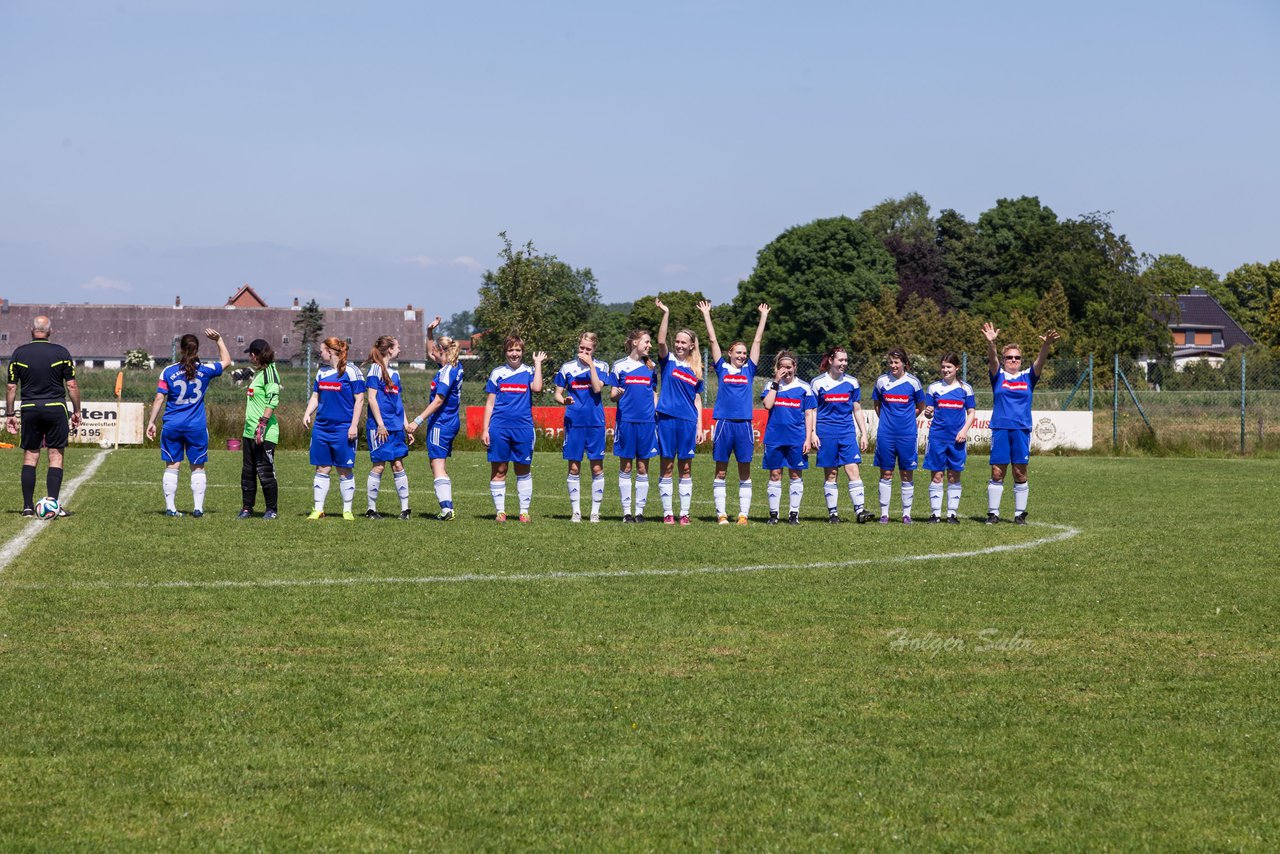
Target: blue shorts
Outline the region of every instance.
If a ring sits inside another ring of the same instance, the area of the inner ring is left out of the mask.
[[[209,437],[207,428],[201,427],[184,428],[162,426],[160,440],[162,460],[169,463],[180,463],[185,455],[191,465],[202,465],[207,462]]]
[[[509,462],[524,465],[531,464],[535,433],[531,426],[507,427],[496,427],[491,424],[489,432],[490,440],[487,456],[488,461],[492,463]]]
[[[585,456],[590,460],[600,460],[604,457],[605,437],[605,429],[602,425],[588,427],[566,427],[563,451],[563,458],[567,460],[580,460]]]
[[[933,441],[932,434],[927,446],[923,468],[930,471],[964,471],[967,455],[967,443],[952,441]]]
[[[728,463],[731,454],[741,463],[750,463],[753,459],[755,442],[753,421],[747,420],[729,420],[721,419],[716,421],[713,427],[713,452],[712,457],[714,461]]]
[[[762,468],[769,471],[785,468],[796,470],[806,470],[809,465],[807,456],[803,452],[803,447],[795,445],[785,445],[783,446],[765,446],[762,462]]]
[[[658,445],[662,459],[692,459],[695,455],[698,425],[696,421],[682,419],[659,413],[657,418]]]
[[[816,462],[819,467],[826,468],[836,468],[851,464],[858,464],[862,463],[856,432],[851,431],[841,435],[824,436],[819,432],[818,436],[820,443],[816,456]]]
[[[991,432],[990,465],[1006,465],[1010,463],[1022,465],[1029,463],[1030,437],[1030,430],[1012,429],[999,429],[993,428]]]
[[[371,461],[375,463],[395,461],[403,458],[409,454],[405,431],[389,430],[387,439],[379,445],[376,439],[376,424],[374,429],[367,429],[367,437]]]
[[[652,422],[624,422],[617,422],[615,429],[613,452],[614,456],[624,459],[650,459],[658,455],[656,424]]]
[[[429,459],[442,459],[451,457],[453,443],[459,429],[456,423],[450,430],[437,424],[428,426],[427,435],[427,450]]]
[[[878,437],[874,454],[874,465],[881,470],[891,470],[897,468],[902,471],[913,471],[917,468],[918,460],[918,436],[902,437]]]
[[[313,429],[310,446],[310,464],[314,466],[334,467],[350,469],[355,466],[356,440],[347,438],[345,433],[338,435],[329,434]]]

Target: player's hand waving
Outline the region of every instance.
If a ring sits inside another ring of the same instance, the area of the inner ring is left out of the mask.
[[[989,322],[985,322],[983,325],[982,330],[984,337],[990,342],[994,343],[998,338],[1000,330],[995,328],[993,324]]]

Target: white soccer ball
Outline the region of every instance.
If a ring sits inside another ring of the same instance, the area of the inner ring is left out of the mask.
[[[60,509],[59,501],[51,497],[45,497],[36,502],[35,511],[37,517],[43,520],[49,520],[57,517]]]

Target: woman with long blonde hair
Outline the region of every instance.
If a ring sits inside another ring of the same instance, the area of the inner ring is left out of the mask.
[[[329,491],[331,468],[338,468],[343,520],[354,521],[352,507],[355,491],[353,471],[359,424],[365,396],[366,385],[361,370],[347,362],[348,342],[336,337],[328,337],[321,343],[320,354],[323,365],[317,372],[303,419],[303,426],[312,430],[309,461],[316,468],[313,484],[314,509],[308,518],[314,520],[323,519],[325,502]]]
[[[460,398],[463,379],[463,367],[459,364],[460,344],[450,336],[441,336],[437,342],[429,338],[429,353],[434,349],[441,366],[432,381],[428,406],[405,427],[411,434],[425,422],[427,426],[427,450],[433,477],[434,490],[441,509],[437,517],[440,521],[452,521],[455,517],[450,478],[446,468],[446,461],[451,455],[453,443],[460,427]]]
[[[649,356],[653,339],[648,331],[637,329],[630,332],[626,340],[627,355],[612,365],[609,378],[611,400],[616,403],[613,455],[619,459],[619,487],[624,523],[643,523],[650,483],[648,475],[648,461],[658,454],[655,414],[654,388],[657,376]],[[632,474],[633,462],[637,473],[634,485],[634,506],[632,499]]]
[[[579,473],[584,454],[590,463],[592,477],[590,522],[599,522],[604,490],[603,460],[605,441],[605,423],[601,392],[607,383],[610,367],[594,357],[598,336],[593,332],[584,332],[579,339],[576,358],[563,364],[554,379],[556,402],[567,407],[565,413],[565,437],[562,456],[568,463],[567,485],[571,506],[571,522],[582,522]]]
[[[682,328],[674,335],[674,347],[669,349],[667,343],[669,309],[659,298],[654,302],[662,313],[658,334],[659,364],[662,380],[656,411],[661,468],[659,491],[663,506],[665,524],[676,524],[673,512],[672,477],[678,461],[679,466],[680,526],[690,525],[689,513],[693,490],[691,466],[696,446],[702,442],[701,424],[702,396],[705,386],[702,361],[697,335],[690,329]]]

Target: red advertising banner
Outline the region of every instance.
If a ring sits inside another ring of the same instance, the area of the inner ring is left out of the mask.
[[[562,439],[564,434],[564,408],[556,406],[538,406],[532,408],[535,427],[542,437],[548,439]],[[484,411],[484,406],[468,406],[466,410],[466,430],[469,438],[479,438],[482,432]],[[767,410],[757,409],[753,413],[753,430],[756,444],[760,445],[767,420]],[[611,441],[615,424],[616,408],[604,408],[606,424],[606,435]],[[713,423],[712,409],[702,409],[702,427],[704,432],[709,431]]]

